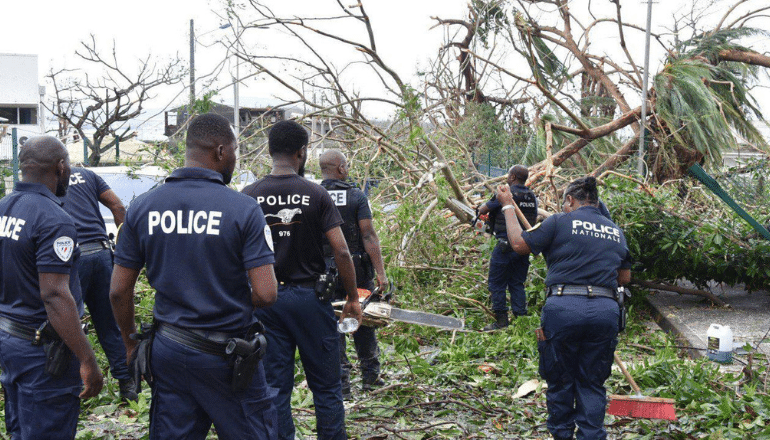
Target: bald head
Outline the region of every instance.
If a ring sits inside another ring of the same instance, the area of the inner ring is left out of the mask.
[[[522,165],[518,164],[509,169],[508,179],[509,183],[516,183],[525,184],[528,177],[528,168]]]
[[[324,179],[336,179],[343,180],[347,178],[347,161],[345,156],[341,151],[334,149],[326,151],[319,156],[319,164]]]
[[[51,136],[35,136],[26,141],[20,150],[19,159],[23,182],[40,183],[47,185],[58,197],[65,195],[69,181],[70,169],[68,152],[63,144],[57,139]]]

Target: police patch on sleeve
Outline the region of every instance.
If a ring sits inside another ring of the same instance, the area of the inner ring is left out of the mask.
[[[274,244],[273,242],[271,230],[269,226],[265,224],[264,230],[264,234],[266,242],[270,250],[274,252]]]
[[[53,244],[54,250],[56,254],[62,261],[67,262],[71,258],[74,248],[74,241],[71,237],[63,236],[56,239]]]

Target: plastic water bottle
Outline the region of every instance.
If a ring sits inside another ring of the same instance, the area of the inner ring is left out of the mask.
[[[341,333],[351,333],[357,330],[359,326],[358,321],[354,318],[348,317],[341,320],[338,324],[338,331]]]

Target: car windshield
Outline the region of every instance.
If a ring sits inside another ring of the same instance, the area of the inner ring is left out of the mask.
[[[160,176],[134,175],[129,175],[125,173],[99,173],[99,174],[127,208],[136,197],[156,187],[163,181],[164,177]],[[103,217],[106,221],[112,220],[113,216],[111,212],[104,205],[100,204],[100,210]]]

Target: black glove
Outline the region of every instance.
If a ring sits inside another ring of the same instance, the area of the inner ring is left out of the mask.
[[[140,341],[131,354],[129,361],[129,371],[133,376],[135,388],[134,390],[137,394],[141,392],[141,387],[142,377],[152,389],[154,382],[151,370],[151,360],[152,342],[154,338],[155,326],[144,323],[142,325],[142,333],[133,333],[130,338]]]

